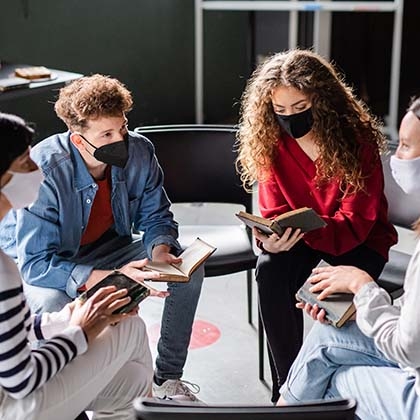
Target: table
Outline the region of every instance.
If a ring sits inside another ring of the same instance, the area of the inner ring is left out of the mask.
[[[0,92],[0,102],[21,97],[23,97],[60,88],[70,82],[83,76],[82,74],[54,69],[48,69],[51,71],[53,78],[49,80],[33,82],[30,83],[29,87],[21,88]],[[15,68],[30,67],[30,65],[20,64],[2,63],[0,70],[0,78],[6,78],[14,74]]]

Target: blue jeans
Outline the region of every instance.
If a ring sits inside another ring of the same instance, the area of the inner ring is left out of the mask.
[[[162,379],[178,379],[182,377],[184,367],[187,356],[192,327],[204,276],[204,268],[202,266],[193,273],[189,282],[185,283],[168,283],[168,290],[171,294],[165,300],[161,326],[161,335],[158,344],[158,355],[156,361],[156,376]],[[81,250],[82,255],[76,259],[78,263],[90,265],[98,269],[112,269],[120,267],[131,261],[146,258],[146,252],[140,237],[135,235],[133,240],[128,237],[115,237],[86,253]],[[37,287],[32,285],[24,284],[25,297],[32,311],[37,313],[58,311],[66,304],[72,300],[65,292],[56,289]]]
[[[355,398],[358,404],[356,414],[363,420],[395,419],[408,420],[420,418],[420,399],[415,390],[415,379],[395,363],[387,359],[374,343],[373,339],[367,337],[360,331],[355,322],[350,322],[338,329],[328,325],[324,325],[317,322],[310,331],[297,357],[290,370],[286,381],[282,386],[280,390],[282,396],[287,402],[292,403],[318,399],[341,398]]]

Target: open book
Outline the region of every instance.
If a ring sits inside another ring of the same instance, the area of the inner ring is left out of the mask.
[[[287,212],[280,215],[273,219],[268,219],[245,212],[241,211],[235,215],[250,228],[255,227],[263,233],[269,235],[275,233],[281,236],[286,228],[290,227],[295,229],[300,228],[302,232],[306,232],[326,226],[326,223],[312,208],[305,207]]]
[[[166,263],[149,261],[143,270],[149,270],[158,271],[160,275],[159,279],[149,279],[153,281],[188,282],[192,273],[217,249],[198,238],[179,255],[182,259],[182,263],[178,264],[170,264]]]
[[[296,294],[296,299],[301,302],[308,303],[313,306],[317,304],[320,309],[324,309],[326,313],[326,319],[335,327],[339,328],[355,313],[356,309],[353,303],[354,294],[348,293],[335,293],[322,300],[318,299],[319,292],[315,293],[308,290],[315,284],[310,283],[310,276],[309,278],[298,291]],[[321,260],[317,267],[330,266],[325,261]]]

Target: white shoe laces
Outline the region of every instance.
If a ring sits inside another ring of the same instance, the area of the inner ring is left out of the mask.
[[[191,394],[196,394],[200,392],[200,388],[199,385],[193,383],[188,381],[179,379],[172,382],[168,384],[168,391],[170,391],[171,396],[175,395],[179,395],[194,396]]]

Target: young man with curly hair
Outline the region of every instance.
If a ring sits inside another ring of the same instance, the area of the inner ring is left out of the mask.
[[[82,291],[91,287],[116,268],[137,281],[156,277],[159,273],[142,271],[148,257],[154,261],[173,263],[179,262],[180,245],[177,241],[178,227],[170,210],[170,203],[163,187],[163,176],[151,142],[144,137],[128,130],[126,114],[132,109],[132,96],[124,85],[115,79],[98,74],[80,79],[61,89],[54,109],[69,131],[54,135],[38,143],[32,150],[31,156],[41,169],[45,178],[41,186],[37,201],[30,207],[9,215],[2,228],[1,241],[7,253],[17,259],[25,283],[25,294],[33,312],[58,311]],[[155,395],[165,397],[182,395],[183,399],[198,400],[181,379],[187,354],[194,317],[201,289],[204,274],[202,266],[193,275],[189,283],[168,283],[168,293],[164,307],[154,381]],[[134,236],[133,231],[143,233]]]
[[[285,212],[303,207],[311,207],[325,220],[326,227],[303,234],[298,230],[287,229],[283,235],[266,236],[254,229],[254,234],[262,250],[258,260],[256,273],[261,313],[269,344],[273,382],[273,402],[279,398],[279,385],[285,381],[288,371],[302,344],[303,334],[303,312],[295,307],[295,294],[322,258],[332,265],[344,264],[356,266],[366,271],[376,280],[388,258],[388,250],[396,241],[396,231],[387,219],[387,202],[383,192],[384,180],[379,152],[384,148],[385,140],[375,119],[344,83],[331,64],[315,53],[303,50],[291,50],[271,57],[256,70],[249,82],[243,95],[241,121],[238,134],[239,148],[238,164],[245,186],[258,181],[259,208],[264,217],[273,218]]]

